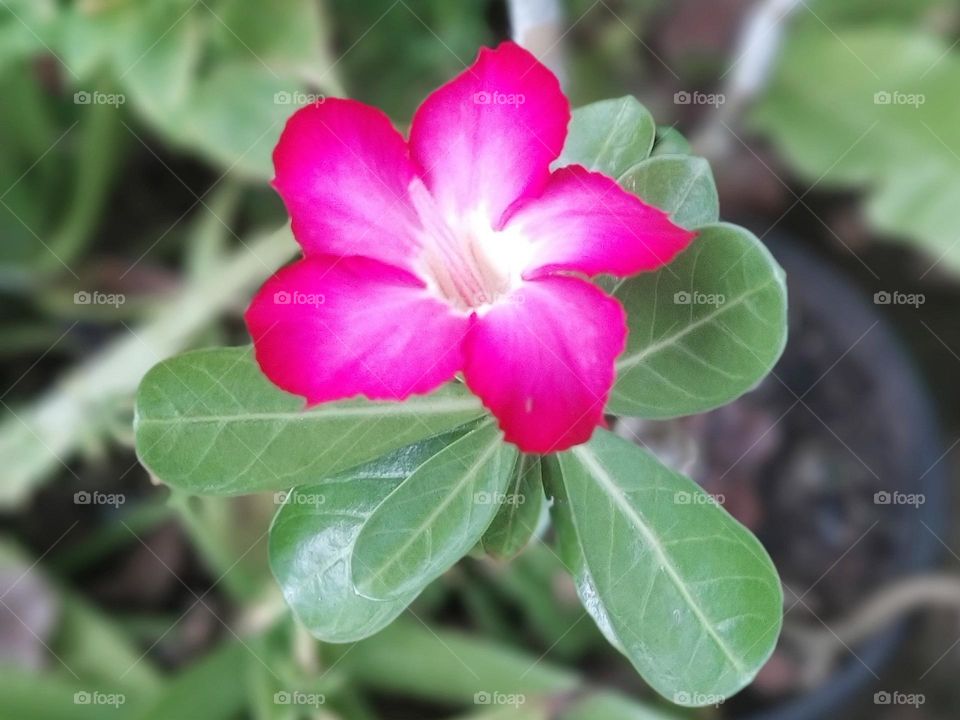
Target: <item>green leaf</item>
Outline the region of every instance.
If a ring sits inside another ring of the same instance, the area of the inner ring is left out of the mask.
[[[711,169],[707,159],[685,155],[660,155],[636,164],[620,177],[618,181],[625,189],[637,195],[647,202],[667,212],[676,224],[691,229],[719,221],[719,198]]]
[[[423,699],[434,703],[442,701],[452,706],[473,706],[478,693],[523,694],[528,704],[559,697],[569,698],[561,707],[551,706],[552,716],[558,720],[680,720],[676,713],[642,705],[640,701],[584,684],[574,671],[551,664],[550,660],[527,654],[515,647],[492,642],[476,635],[429,627],[412,619],[400,619],[378,635],[348,648],[330,648],[333,662],[363,689],[380,693]],[[405,657],[416,658],[417,662],[397,662],[398,648],[402,648]]]
[[[691,152],[691,148],[690,144],[684,136],[672,126],[657,126],[655,142],[651,153],[651,157],[662,155],[687,155]]]
[[[373,634],[387,625],[402,612],[422,589],[417,586],[396,599],[385,601],[371,600],[355,593],[351,577],[351,558],[358,535],[377,507],[420,466],[465,433],[467,427],[458,429],[391,452],[374,461],[316,484],[297,488],[289,492],[271,527],[269,544],[270,564],[286,600],[301,621],[313,635],[326,642],[352,642]]]
[[[655,272],[642,274],[622,282],[614,294],[627,308],[629,331],[627,348],[617,361],[617,380],[607,409],[614,414],[666,418],[702,412],[728,403],[755,386],[769,372],[781,354],[787,338],[787,301],[784,273],[760,241],[747,230],[726,223],[703,227],[696,241],[671,264]]]
[[[144,708],[143,696],[130,693],[123,693],[123,704],[115,704],[117,690],[113,687],[91,682],[87,679],[75,679],[65,672],[39,672],[24,665],[18,666],[8,660],[0,677],[0,700],[5,718],[28,718],[32,720],[102,720],[105,716],[120,720],[131,720]],[[83,698],[91,696],[93,692],[104,693],[99,699],[100,704],[84,703]]]
[[[57,45],[60,57],[65,65],[83,81],[87,80],[104,65],[123,52],[130,38],[134,36],[138,25],[137,16],[132,5],[124,3],[92,7],[71,3],[63,9]],[[113,71],[115,76],[122,74],[127,68],[114,63]],[[117,38],[124,38],[123,46],[117,44]]]
[[[378,506],[360,532],[352,559],[352,576],[356,590],[362,595],[379,600],[399,598],[439,576],[466,554],[478,542],[499,508],[498,501],[505,491],[517,457],[516,447],[504,442],[500,430],[489,420],[450,445],[420,466]]]
[[[489,554],[501,558],[510,558],[519,553],[530,541],[538,525],[544,503],[542,487],[540,460],[538,456],[523,455],[514,469],[505,496],[498,512],[482,538],[483,549]]]
[[[52,42],[60,11],[55,0],[4,0],[0,5],[0,68],[4,68],[7,64],[28,56],[46,53]]]
[[[264,179],[272,177],[273,171],[271,156],[286,120],[297,108],[287,100],[300,87],[296,80],[278,77],[257,62],[222,63],[196,84],[195,94],[183,116],[183,137],[206,156],[251,178]]]
[[[274,0],[269,3],[250,3],[246,0],[224,0],[217,11],[218,21],[213,24],[213,40],[223,53],[248,61],[254,61],[262,64],[281,77],[294,78],[298,77],[309,78],[318,84],[324,83],[332,62],[322,50],[326,45],[324,17],[319,5],[313,0]]]
[[[353,400],[322,404],[306,410],[302,399],[279,390],[261,373],[248,347],[196,350],[159,363],[147,373],[138,389],[135,420],[136,444],[140,460],[154,476],[171,485],[196,494],[239,494],[305,485],[373,459],[386,452],[455,427],[484,414],[478,401],[460,384],[452,383],[427,396],[414,396],[402,403]]]
[[[597,624],[653,688],[672,701],[684,706],[722,702],[750,682],[774,649],[782,619],[782,592],[773,564],[758,541],[688,478],[669,470],[643,449],[604,430],[598,430],[591,442],[549,459],[546,478],[555,497],[553,510],[562,557],[574,573],[580,599]]]
[[[336,86],[329,70],[333,63],[324,50],[324,27],[316,3],[305,0],[279,0],[268,5],[226,0],[214,9],[203,4],[165,0],[149,0],[145,3],[71,10],[63,29],[64,60],[82,76],[109,62],[130,103],[130,107],[164,135],[164,139],[245,176],[264,181],[272,176],[271,152],[287,117],[297,108],[293,101],[307,84],[326,91]]]
[[[925,13],[929,13],[939,5],[941,10],[945,10],[949,0],[880,0],[846,0],[840,4],[833,0],[806,0],[805,4],[809,7],[810,12],[797,14],[796,21],[797,25],[813,28],[819,28],[819,32],[826,32],[825,26],[838,32],[845,23],[861,27],[870,23],[903,25],[920,20]]]
[[[245,664],[251,651],[245,642],[238,637],[234,642],[232,638],[215,650],[181,671],[167,683],[161,695],[141,714],[137,714],[137,720],[164,720],[170,718],[187,718],[194,717],[212,720],[230,720],[243,711],[246,697],[237,690],[236,682],[242,676]]]
[[[872,224],[890,238],[910,238],[929,254],[930,262],[960,272],[960,244],[956,243],[957,210],[956,199],[960,194],[960,130],[956,110],[956,89],[960,71],[960,55],[950,51],[949,42],[930,33],[882,26],[828,33],[815,21],[791,37],[769,89],[752,114],[752,126],[766,133],[798,174],[823,187],[853,186],[865,189],[867,215]]]
[[[604,100],[576,109],[573,113],[564,149],[554,165],[560,167],[571,164],[577,164],[612,177],[617,177],[633,165],[649,156],[655,138],[656,126],[652,117],[645,107],[630,95],[618,99]]]
[[[115,70],[125,90],[129,93],[132,106],[140,111],[153,123],[175,136],[179,128],[179,116],[190,100],[197,71],[202,58],[204,39],[204,27],[199,14],[167,2],[157,2],[155,0],[133,10],[127,7],[129,30],[113,39],[107,46],[115,48],[114,59]]]

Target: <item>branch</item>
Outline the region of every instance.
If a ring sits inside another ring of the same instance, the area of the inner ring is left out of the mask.
[[[909,578],[890,585],[880,590],[863,604],[838,622],[832,623],[830,628],[815,628],[788,626],[784,628],[784,636],[794,641],[804,654],[806,660],[802,681],[809,687],[820,683],[829,673],[836,657],[848,647],[858,644],[902,617],[922,607],[945,607],[960,611],[960,578],[947,575],[926,575]]]
[[[711,159],[722,158],[730,148],[731,136],[726,127],[736,122],[746,106],[764,90],[781,49],[788,19],[801,5],[804,0],[764,0],[751,11],[745,21],[736,48],[735,61],[725,75],[729,77],[723,88],[724,104],[694,136],[693,144],[699,152]]]
[[[134,392],[141,378],[157,362],[188,347],[192,339],[224,312],[241,302],[257,284],[294,255],[295,247],[288,226],[254,240],[221,261],[216,275],[193,276],[184,287],[163,304],[152,320],[128,331],[65,375],[48,391],[25,409],[14,411],[4,402],[7,416],[0,425],[0,457],[4,458],[4,481],[0,488],[0,507],[14,504],[23,498],[50,472],[66,462],[83,443],[92,439],[103,427],[105,412],[113,402]]]
[[[507,0],[512,36],[516,42],[530,51],[556,74],[562,86],[566,86],[567,80],[563,50],[561,44],[563,33],[562,29],[563,9],[559,0]]]

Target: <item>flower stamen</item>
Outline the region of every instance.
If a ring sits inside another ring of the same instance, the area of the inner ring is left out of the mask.
[[[483,212],[477,211],[464,218],[449,219],[444,217],[429,191],[420,179],[415,179],[410,186],[410,195],[423,229],[420,262],[422,276],[439,296],[459,311],[469,313],[493,304],[511,290],[519,279],[519,268],[510,267],[510,262],[496,262],[504,258],[494,257],[494,251],[505,243],[503,238],[493,238],[497,234]]]

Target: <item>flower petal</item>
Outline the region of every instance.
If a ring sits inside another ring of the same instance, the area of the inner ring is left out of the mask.
[[[614,379],[614,360],[624,348],[627,331],[625,313],[620,304],[589,283],[577,278],[558,276],[523,283],[510,297],[496,304],[474,322],[464,346],[466,383],[497,417],[508,441],[515,443],[524,452],[545,453],[561,451],[588,440],[596,426],[603,422],[603,410]]]
[[[254,343],[257,360],[265,374],[280,388],[305,397],[310,404],[362,394],[372,399],[402,399],[412,394],[428,392],[451,378],[462,365],[461,344],[470,322],[464,315],[454,315],[444,303],[429,296],[421,281],[403,270],[366,258],[320,257],[306,258],[282,269],[265,283],[248,308],[245,319]]]
[[[569,105],[555,76],[531,54],[514,43],[506,42],[494,50],[483,48],[472,66],[428,97],[415,112],[410,133],[411,154],[423,170],[426,183],[448,218],[462,217],[479,208],[494,225],[509,205],[520,197],[539,193],[549,176],[549,165],[561,152],[570,116]]]
[[[626,276],[660,267],[672,261],[697,235],[672,223],[666,214],[625,191],[613,180],[599,173],[591,172],[580,166],[574,165],[562,168],[553,173],[542,195],[519,203],[509,211],[502,229],[523,234],[533,246],[532,258],[524,274],[528,278],[540,277],[558,271],[578,271],[590,275],[605,273]]]
[[[276,177],[273,184],[283,199],[292,219],[292,229],[305,254],[360,255],[407,268],[418,244],[416,231],[420,224],[408,195],[408,188],[416,173],[404,139],[380,110],[352,100],[329,99],[300,109],[288,121],[273,155]]]

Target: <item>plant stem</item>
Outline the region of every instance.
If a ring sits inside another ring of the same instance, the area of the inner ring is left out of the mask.
[[[120,107],[107,104],[93,104],[82,108],[84,113],[79,123],[76,145],[78,152],[74,160],[75,168],[71,200],[59,226],[49,243],[50,252],[43,256],[42,269],[50,271],[60,270],[64,265],[69,266],[85,249],[102,214],[115,173],[117,162],[122,153],[126,133],[118,132],[120,125]],[[100,92],[110,92],[110,87],[102,84]]]
[[[551,69],[561,82],[561,86],[565,86],[567,79],[565,68],[565,61],[561,41],[563,34],[561,24],[564,15],[562,5],[558,0],[508,0],[507,4],[509,13],[512,37],[516,42],[532,52],[537,58]]]
[[[0,402],[9,412],[0,426],[0,456],[5,458],[5,481],[0,488],[0,507],[18,502],[42,479],[61,464],[69,470],[66,462],[83,442],[102,428],[104,411],[114,399],[132,394],[146,371],[159,361],[187,347],[191,339],[222,313],[242,301],[254,286],[294,255],[295,246],[287,226],[255,240],[222,261],[217,277],[194,278],[164,304],[150,320],[120,337],[66,374],[45,394],[25,409],[15,413],[1,397]]]
[[[923,575],[905,579],[883,588],[841,620],[832,623],[829,629],[784,626],[784,635],[791,638],[805,651],[808,669],[804,674],[803,682],[810,686],[816,685],[829,674],[836,656],[863,641],[890,624],[913,611],[923,607],[933,606],[950,608],[960,611],[960,577],[948,575]]]

